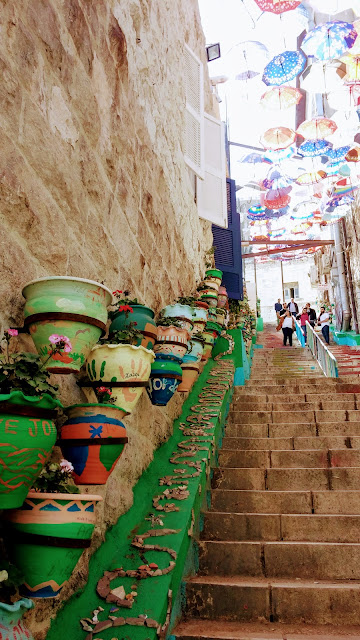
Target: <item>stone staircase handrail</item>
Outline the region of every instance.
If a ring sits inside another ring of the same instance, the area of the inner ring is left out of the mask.
[[[306,321],[307,335],[307,345],[315,360],[316,359],[325,376],[333,378],[338,378],[338,364],[335,357],[314,330],[310,323]]]

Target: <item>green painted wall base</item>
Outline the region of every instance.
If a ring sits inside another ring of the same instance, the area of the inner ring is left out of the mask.
[[[200,526],[200,510],[208,495],[211,466],[216,466],[216,449],[221,440],[226,416],[228,412],[233,388],[234,364],[230,362],[209,360],[184,404],[181,416],[174,423],[173,436],[155,452],[153,460],[134,488],[134,504],[107,533],[105,541],[90,559],[88,581],[83,591],[76,592],[53,621],[46,640],[63,640],[65,634],[72,640],[109,640],[113,638],[137,640],[155,640],[158,636],[155,628],[125,625],[117,628],[110,628],[86,635],[79,623],[80,618],[92,618],[92,611],[100,605],[106,610],[99,615],[99,620],[106,621],[112,607],[96,594],[97,583],[104,573],[121,567],[125,570],[137,570],[139,566],[148,563],[156,563],[160,569],[168,568],[172,559],[166,551],[140,551],[131,544],[134,536],[144,534],[151,529],[161,529],[161,524],[149,521],[150,514],[160,517],[166,529],[177,530],[174,534],[159,535],[144,539],[144,544],[154,544],[174,550],[177,555],[174,569],[164,575],[137,580],[133,577],[118,578],[111,583],[112,589],[122,585],[128,595],[133,590],[132,585],[136,584],[137,595],[131,609],[122,608],[112,614],[117,617],[136,618],[140,615],[145,615],[162,625],[165,621],[169,604],[168,594],[172,591],[173,622],[180,615],[182,598],[181,583],[184,573],[196,572],[197,565],[195,536]],[[189,495],[183,500],[162,494],[166,490],[172,491],[185,482]],[[161,499],[157,504],[170,506],[171,502],[176,505],[177,511],[157,511],[153,499],[160,495]],[[230,382],[221,383],[221,371],[230,370]],[[161,485],[159,481],[166,476],[172,476],[173,482]],[[185,478],[196,471],[196,467],[190,465],[197,461],[199,473],[196,477]],[[237,351],[231,359],[239,361],[240,356]],[[206,429],[206,433],[199,433],[199,429]],[[220,373],[217,383],[216,372]],[[184,469],[179,475],[175,472]]]
[[[264,325],[263,319],[262,317],[258,317],[257,320],[256,328],[258,332],[261,331],[263,331],[263,323]]]
[[[338,345],[355,346],[360,346],[360,335],[355,333],[354,331],[343,332],[337,331],[332,327],[330,327],[334,340]]]

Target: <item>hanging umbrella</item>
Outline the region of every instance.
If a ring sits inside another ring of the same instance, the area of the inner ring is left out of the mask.
[[[297,149],[291,146],[285,149],[273,150],[267,149],[264,153],[264,158],[269,162],[274,164],[278,164],[289,158],[293,156]]]
[[[327,173],[324,171],[320,171],[305,173],[298,177],[295,182],[300,185],[310,185],[315,184],[319,182],[327,177]]]
[[[296,235],[298,234],[302,234],[312,227],[312,223],[310,222],[302,222],[302,223],[294,225],[291,229],[291,233]]]
[[[352,109],[357,107],[360,97],[360,86],[356,84],[347,84],[337,91],[331,92],[327,95],[327,99],[330,107],[335,110],[344,111],[348,111]]]
[[[337,126],[334,121],[324,117],[316,117],[312,119],[304,121],[297,129],[297,133],[303,137],[308,140],[315,140],[324,139],[333,134],[336,130]]]
[[[269,57],[268,49],[263,43],[256,41],[243,41],[234,46],[225,56],[226,61],[228,68],[237,68],[237,75],[234,77],[239,80],[247,80],[257,76],[263,69]]]
[[[303,73],[301,79],[301,87],[305,90],[314,93],[326,93],[341,87],[347,72],[347,68],[345,62],[334,61],[325,65],[323,62],[316,62],[307,67]]]
[[[296,9],[301,3],[301,0],[255,0],[256,3],[262,11],[267,12],[278,14]]]
[[[258,153],[255,152],[248,154],[243,158],[239,161],[242,163],[258,164],[262,163],[267,162],[262,153]]]
[[[334,196],[339,195],[344,195],[350,193],[357,190],[358,188],[357,186],[353,184],[350,178],[351,177],[343,177],[343,178],[337,181],[334,188],[333,194]]]
[[[308,201],[304,201],[297,205],[293,210],[291,214],[291,219],[298,220],[305,220],[310,218],[313,216],[313,212],[317,209],[318,205],[315,201],[310,200]]]
[[[273,199],[269,199],[265,198],[264,203],[267,208],[272,209],[281,209],[285,207],[289,204],[290,200],[290,196],[285,194],[286,195],[279,195],[277,198]]]
[[[345,63],[346,67],[347,74],[345,80],[350,83],[360,83],[360,53],[354,55],[351,48],[350,52],[344,56],[340,59]]]
[[[266,208],[265,213],[267,217],[267,219],[271,220],[272,219],[277,219],[282,217],[288,214],[289,210],[289,209],[288,205],[284,207],[276,210],[274,209]]]
[[[294,107],[300,102],[303,96],[300,90],[289,86],[285,86],[283,87],[274,87],[265,92],[261,98],[260,102],[264,107],[275,110],[282,110]]]
[[[352,162],[356,163],[360,161],[360,147],[355,145],[348,152],[345,157],[345,158],[347,162]]]
[[[297,152],[298,155],[304,157],[315,157],[323,155],[327,155],[328,151],[332,149],[331,143],[325,140],[322,139],[318,140],[308,140],[306,141],[298,147]]]
[[[245,71],[238,72],[235,77],[235,80],[241,81],[245,82],[254,78],[260,75],[260,72],[258,72],[251,70],[243,70]]]
[[[316,27],[306,35],[302,43],[301,47],[308,57],[312,55],[323,61],[331,60],[339,57],[352,47],[357,38],[357,34],[356,30],[351,23],[339,21],[324,23]]]
[[[349,194],[345,194],[347,195],[335,196],[328,202],[328,207],[331,208],[336,208],[342,206],[351,204],[354,200],[353,196]]]
[[[284,149],[288,147],[294,143],[296,136],[295,132],[291,129],[286,127],[276,127],[268,129],[261,137],[260,141],[266,149],[270,149],[275,150]]]
[[[274,57],[266,66],[264,70],[262,80],[267,85],[281,85],[291,81],[299,75],[304,70],[306,63],[306,58],[301,51],[284,51],[284,52]]]
[[[331,161],[336,162],[343,161],[345,158],[350,149],[350,146],[342,146],[344,147],[333,148],[326,152],[326,155]]]
[[[339,175],[343,176],[344,177],[349,177],[351,173],[350,165],[344,164],[339,168]]]

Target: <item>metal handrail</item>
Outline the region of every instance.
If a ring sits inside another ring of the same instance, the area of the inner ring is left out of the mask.
[[[298,320],[294,317],[296,329],[296,332],[297,338],[302,348],[306,346],[306,342],[305,335]]]
[[[317,361],[325,376],[334,378],[338,378],[338,365],[335,357],[320,338],[308,321],[306,322],[307,334],[307,344],[313,356]]]

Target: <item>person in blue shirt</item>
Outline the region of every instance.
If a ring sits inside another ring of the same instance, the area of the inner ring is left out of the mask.
[[[276,314],[277,320],[278,323],[279,321],[279,313],[282,309],[282,305],[280,301],[280,299],[278,299],[274,306]]]

